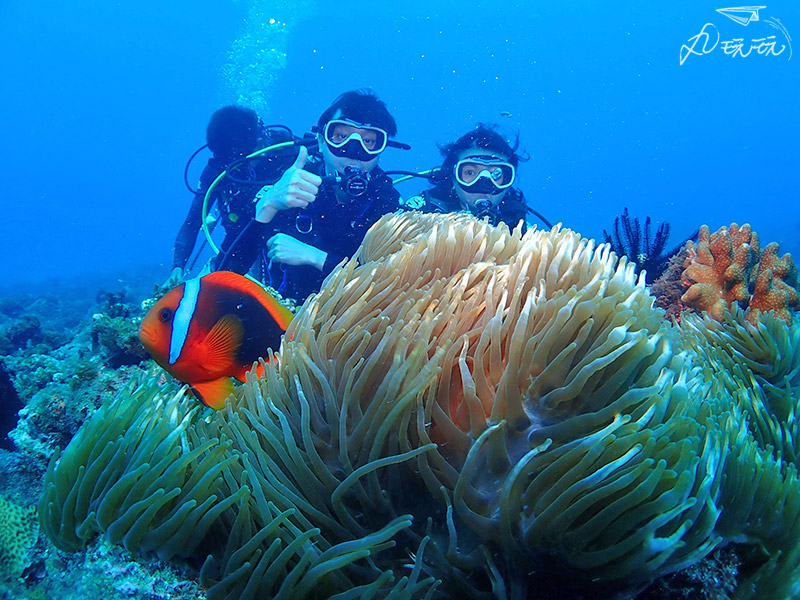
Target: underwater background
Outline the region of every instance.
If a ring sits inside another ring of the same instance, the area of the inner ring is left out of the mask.
[[[680,62],[680,49],[709,22],[718,28],[721,40],[764,37],[783,34],[764,20],[776,17],[792,37],[800,11],[795,1],[770,3],[747,28],[714,11],[725,6],[710,2],[644,3],[532,2],[474,3],[468,8],[453,0],[428,3],[299,2],[26,2],[7,0],[0,4],[4,91],[2,100],[3,230],[0,252],[4,258],[2,289],[146,267],[169,271],[173,239],[191,200],[181,177],[190,154],[204,143],[205,127],[213,110],[234,101],[253,105],[267,123],[283,123],[302,136],[339,92],[371,86],[396,116],[399,140],[412,144],[411,151],[389,150],[382,159],[383,168],[426,170],[441,162],[436,145],[452,141],[477,121],[499,123],[510,137],[517,133],[531,160],[519,168],[519,183],[531,205],[548,218],[597,239],[627,205],[632,216],[671,222],[675,244],[705,222],[712,228],[748,221],[761,236],[796,254],[800,249],[799,115],[794,103],[800,89],[798,60],[782,55],[725,56],[721,49]],[[423,179],[402,184],[407,197],[426,187]],[[189,179],[194,184],[207,154],[196,159]]]
[[[256,1],[252,0],[75,2],[3,0],[0,4],[0,51],[4,92],[0,98],[0,165],[5,176],[0,196],[2,210],[0,310],[0,421],[25,406],[25,426],[0,446],[0,512],[35,504],[42,489],[36,487],[56,444],[63,448],[86,417],[124,388],[146,358],[134,335],[141,302],[169,275],[174,238],[192,199],[182,180],[188,158],[203,143],[210,113],[228,103],[253,106],[267,124],[286,124],[297,136],[309,131],[324,108],[342,91],[370,87],[385,101],[398,122],[397,140],[411,144],[411,150],[387,149],[380,162],[384,169],[423,171],[441,163],[437,146],[454,140],[477,122],[495,123],[531,157],[519,167],[518,183],[531,206],[550,220],[599,241],[626,207],[632,217],[671,224],[670,248],[707,223],[712,231],[732,223],[750,223],[762,240],[800,257],[800,64],[791,47],[800,32],[800,5],[791,0],[766,4],[746,27],[716,10],[730,5],[712,2],[476,2]],[[117,596],[144,598],[204,598],[193,569],[137,560],[102,539],[70,558],[58,555],[39,533],[34,557],[21,566],[13,583],[0,583],[0,598]],[[704,54],[702,37],[689,56],[681,48],[704,31],[718,31],[720,43]],[[400,184],[405,198],[428,186],[421,178]],[[736,56],[724,53],[722,42],[738,39],[746,44]],[[190,165],[189,181],[194,183],[207,156],[204,152]],[[752,40],[776,40],[772,54],[764,45],[744,56]],[[0,546],[0,571],[7,559]]]

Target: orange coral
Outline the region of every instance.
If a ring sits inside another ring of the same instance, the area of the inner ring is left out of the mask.
[[[800,306],[800,296],[798,292],[798,271],[789,253],[780,258],[778,256],[778,244],[773,242],[766,247],[761,257],[758,270],[754,278],[755,282],[753,294],[749,303],[749,312],[747,318],[752,322],[760,311],[767,311],[774,310],[776,316],[791,324],[792,318],[790,308],[797,310]]]
[[[761,254],[758,236],[747,223],[740,228],[735,222],[728,228],[724,226],[712,235],[707,225],[700,227],[697,245],[688,241],[681,282],[688,289],[680,299],[683,304],[699,312],[706,311],[715,319],[722,320],[725,310],[729,310],[734,301],[747,310],[747,317],[752,323],[760,312],[774,310],[776,316],[790,323],[792,319],[790,308],[799,308],[797,269],[788,253],[781,258],[777,256],[778,244],[770,243]]]

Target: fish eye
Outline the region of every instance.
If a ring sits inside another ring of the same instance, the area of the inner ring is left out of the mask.
[[[172,319],[173,313],[172,309],[166,308],[161,309],[159,314],[159,318],[161,322],[166,323]]]

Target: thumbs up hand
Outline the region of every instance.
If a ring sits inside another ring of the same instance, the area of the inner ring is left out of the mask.
[[[294,162],[274,185],[262,188],[256,195],[256,220],[263,223],[269,223],[278,211],[293,208],[302,208],[314,201],[322,183],[322,178],[303,169],[308,157],[308,152],[306,146],[300,146],[300,150]]]

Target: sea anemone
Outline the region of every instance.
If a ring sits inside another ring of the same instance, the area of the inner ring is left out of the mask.
[[[175,555],[167,530],[179,532],[181,553],[208,554],[201,576],[212,597],[430,597],[440,591],[490,597],[530,593],[553,563],[587,587],[602,581],[632,589],[697,561],[722,544],[735,541],[761,548],[765,562],[742,590],[777,598],[790,596],[799,559],[796,540],[800,509],[797,468],[787,456],[795,441],[793,425],[783,425],[797,400],[797,361],[780,359],[799,340],[792,329],[770,347],[768,329],[747,328],[737,321],[726,334],[706,334],[699,319],[686,329],[667,323],[632,264],[568,229],[513,231],[465,216],[406,213],[386,216],[371,229],[355,257],[332,272],[320,293],[310,298],[292,321],[278,353],[268,356],[260,379],[252,374],[222,410],[204,417],[179,394],[132,390],[92,419],[49,470],[39,516],[47,533],[61,548],[77,548],[97,529],[133,548]],[[111,498],[125,498],[121,509],[106,506]],[[136,450],[152,447],[153,459]]]

